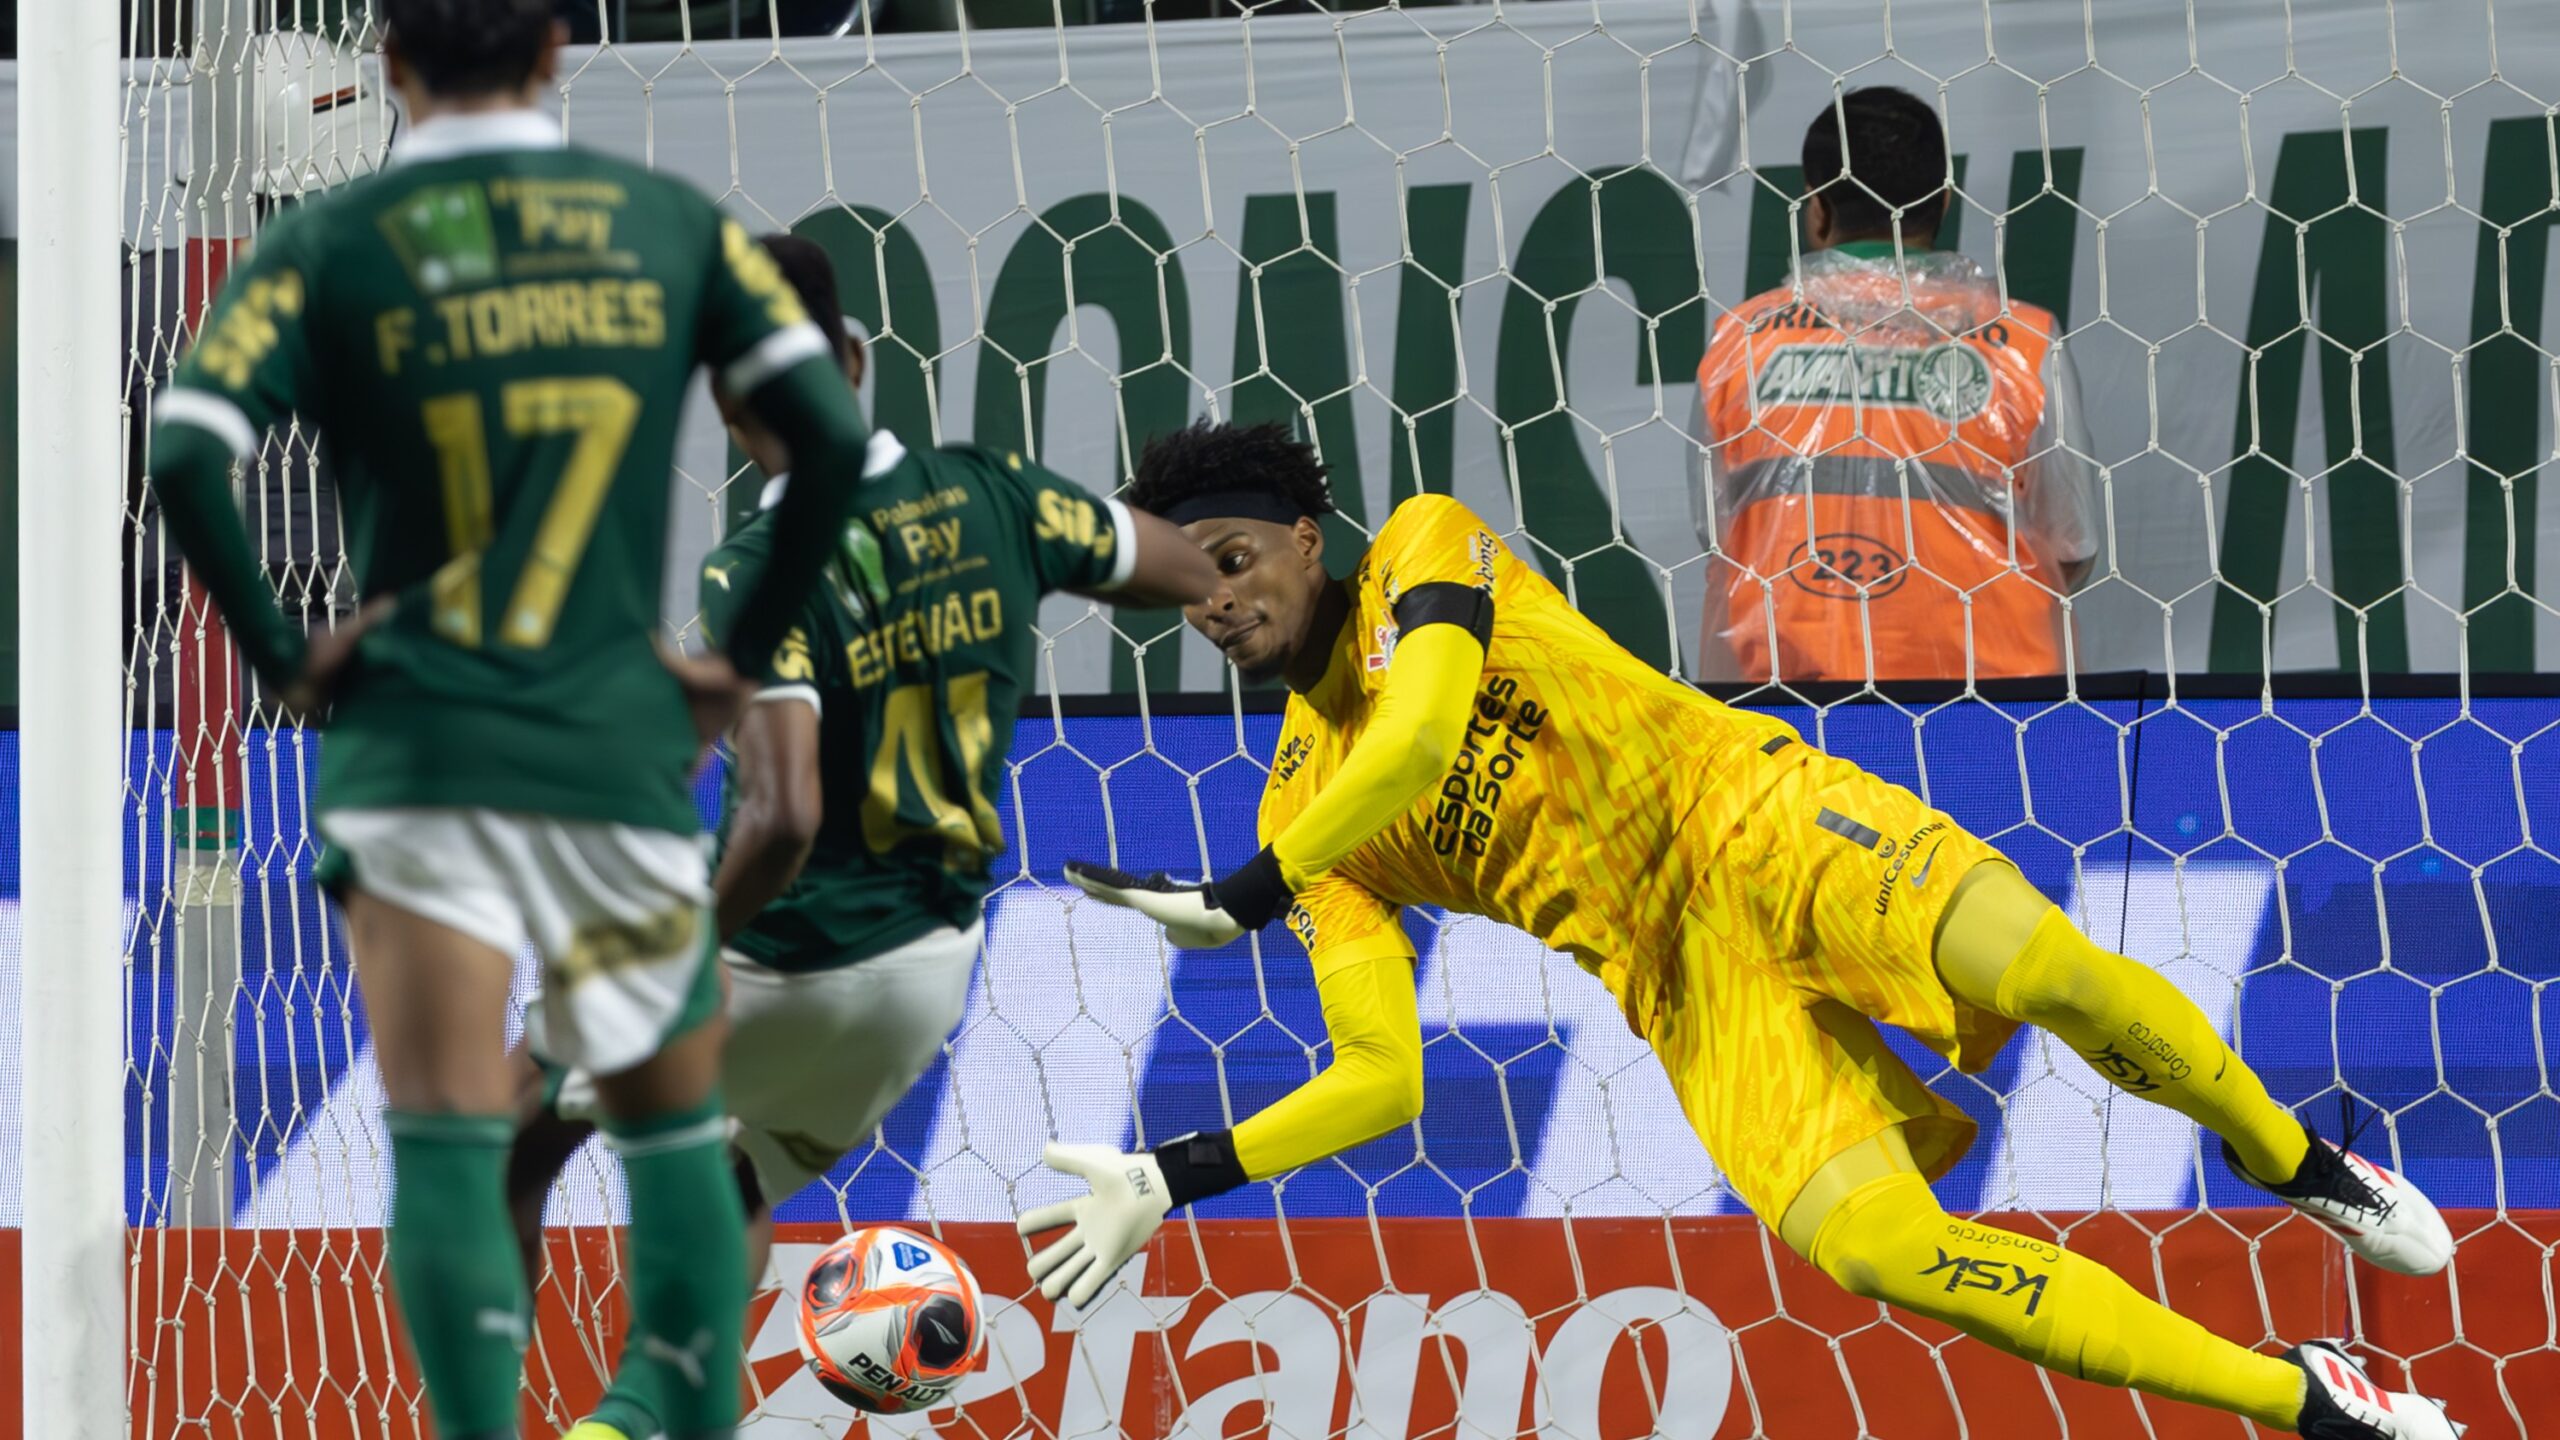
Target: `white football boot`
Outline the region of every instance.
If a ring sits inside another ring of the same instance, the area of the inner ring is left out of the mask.
[[[2441,1272],[2454,1256],[2454,1238],[2434,1204],[2407,1179],[2327,1141],[2306,1125],[2309,1149],[2294,1178],[2273,1184],[2249,1173],[2226,1140],[2222,1150],[2230,1170],[2246,1182],[2279,1198],[2338,1235],[2354,1255],[2377,1267],[2402,1275],[2427,1276]]]
[[[2296,1430],[2309,1440],[2457,1440],[2467,1427],[2449,1420],[2438,1402],[2414,1393],[2391,1393],[2370,1379],[2353,1359],[2331,1342],[2307,1342],[2286,1352],[2285,1359],[2302,1367],[2307,1377],[2304,1406]]]

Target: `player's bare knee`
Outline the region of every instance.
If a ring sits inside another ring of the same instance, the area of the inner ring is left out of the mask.
[[[606,1114],[620,1120],[632,1120],[695,1109],[708,1101],[718,1084],[721,1053],[728,1027],[725,1016],[715,1015],[665,1045],[659,1052],[626,1071],[596,1078],[597,1098]]]
[[[413,1115],[497,1115],[512,1119],[516,1113],[514,1086],[504,1071],[494,1072],[430,1056],[419,1056],[410,1064],[384,1067],[381,1077],[389,1108]]]

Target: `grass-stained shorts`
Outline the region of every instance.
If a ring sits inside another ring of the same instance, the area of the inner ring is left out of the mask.
[[[730,1028],[723,1055],[722,1094],[731,1117],[731,1141],[752,1167],[764,1199],[777,1206],[869,1142],[880,1124],[928,1068],[962,1018],[983,939],[983,922],[961,929],[937,928],[889,951],[831,968],[801,972],[774,971],[731,949],[720,957],[729,979],[726,1012]],[[592,1077],[580,1070],[563,1077],[554,1100],[562,1116],[593,1120],[599,1114]]]
[[[540,962],[540,990],[527,1012],[527,1041],[541,1060],[609,1076],[631,1068],[717,1011],[718,986],[707,864],[697,837],[619,824],[457,806],[331,810],[319,816],[318,827],[330,846],[318,877],[333,893],[352,888],[478,940],[513,958],[530,942]]]
[[[1674,957],[1641,981],[1628,1009],[1662,1059],[1685,1111],[1737,1195],[1773,1227],[1813,1173],[1833,1156],[1899,1123],[1916,1160],[1933,1180],[1952,1166],[1972,1142],[1975,1123],[1932,1091],[1885,1044],[1873,1021],[1894,1023],[1968,1073],[1988,1065],[2018,1023],[1960,1001],[1945,988],[1932,959],[1938,926],[1964,874],[2000,854],[1907,790],[1797,742],[1776,741],[1752,762],[1778,769],[1735,833],[1705,859]]]

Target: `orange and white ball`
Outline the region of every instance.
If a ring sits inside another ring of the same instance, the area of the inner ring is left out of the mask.
[[[881,1226],[858,1230],[829,1245],[813,1263],[800,1290],[799,1344],[811,1372],[836,1396],[861,1410],[895,1415],[937,1407],[976,1364],[983,1344],[982,1303],[978,1285],[965,1263],[942,1242],[899,1227]]]

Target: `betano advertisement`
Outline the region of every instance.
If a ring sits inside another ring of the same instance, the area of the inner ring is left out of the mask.
[[[1909,1054],[1983,1125],[1975,1150],[1938,1188],[1951,1209],[2033,1213],[2019,1225],[2103,1257],[2139,1284],[2252,1344],[2347,1332],[2403,1357],[2487,1437],[2559,1433],[2559,1368],[2546,1281],[2560,1222],[2560,1120],[2537,1057],[2551,1048],[2560,866],[2534,837],[2560,834],[2560,701],[2163,701],[2135,696],[2073,704],[1850,705],[1781,712],[1813,741],[1912,786],[2003,847],[2095,935],[2162,970],[2201,1003],[2282,1099],[2334,1134],[2344,1089],[2371,1118],[2364,1138],[2466,1219],[2451,1275],[2417,1283],[2347,1269],[2337,1248],[2232,1180],[2184,1120],[2113,1092],[2075,1058],[2026,1034],[1974,1080]],[[1288,1179],[1218,1199],[1164,1233],[1125,1292],[1081,1318],[1030,1300],[991,1307],[992,1357],[960,1413],[871,1424],[869,1434],[1049,1435],[1422,1437],[1459,1415],[1490,1432],[1572,1438],[1836,1435],[2058,1434],[2147,1433],[2132,1402],[2028,1370],[1837,1294],[1737,1211],[1647,1053],[1593,981],[1517,933],[1477,920],[1415,912],[1427,1100],[1421,1123]],[[312,888],[299,804],[314,736],[249,734],[248,840],[228,1056],[188,1039],[181,915],[167,903],[169,750],[137,739],[131,871],[137,902],[129,1105],[136,1435],[372,1436],[423,1433],[395,1348],[378,1241],[389,1181],[377,1088],[341,933]],[[1069,1193],[1036,1159],[1045,1138],[1144,1144],[1268,1104],[1325,1058],[1312,977],[1285,932],[1206,954],[1168,953],[1144,923],[1071,895],[1057,869],[1076,855],[1191,873],[1241,862],[1275,715],[1030,719],[1016,732],[1006,871],[962,1029],[873,1145],[784,1207],[783,1275],[852,1223],[941,1226],[997,1298],[1027,1295],[1011,1215]],[[554,1202],[556,1290],[531,1361],[534,1401],[555,1425],[595,1393],[617,1305],[614,1168],[591,1153],[575,1162]],[[763,1301],[751,1329],[759,1437],[845,1437],[855,1422],[795,1372],[787,1314]],[[170,1154],[172,1114],[227,1094],[238,1133],[219,1153]],[[233,1228],[170,1224],[187,1195],[228,1171]],[[2188,1434],[2197,1417],[2151,1409],[2157,1434]],[[19,1180],[0,1166],[0,1204],[14,1220]]]
[[[2097,1440],[2242,1433],[2230,1420],[2039,1372],[1941,1329],[1848,1297],[1743,1219],[1620,1219],[1302,1220],[1287,1225],[1175,1222],[1086,1313],[1052,1308],[1026,1285],[1023,1245],[999,1224],[944,1228],[992,1298],[986,1360],[944,1410],[865,1422],[828,1397],[799,1365],[787,1297],[768,1288],[751,1303],[745,1383],[755,1403],[740,1440],[994,1440],[1010,1436],[1204,1440],[1266,1435],[1292,1440],[1539,1436],[1539,1440],[1802,1440],[1870,1434],[1892,1440],[2076,1436]],[[2257,1210],[2210,1217],[2003,1216],[2028,1234],[2058,1235],[2235,1340],[2359,1333],[2370,1348],[2417,1358],[2405,1382],[2455,1400],[2474,1440],[2516,1440],[2560,1428],[2560,1355],[2547,1348],[2543,1278],[2560,1220],[2454,1215],[2465,1240],[2458,1286],[2347,1271],[2338,1249],[2298,1221]],[[374,1233],[194,1231],[142,1237],[132,1394],[136,1436],[350,1440],[427,1435],[419,1389],[397,1358],[384,1263]],[[620,1295],[547,1286],[528,1363],[527,1435],[554,1434],[596,1398],[618,1335]],[[610,1233],[590,1229],[552,1241],[554,1274],[610,1274]],[[834,1230],[787,1226],[776,1259],[796,1274]]]

